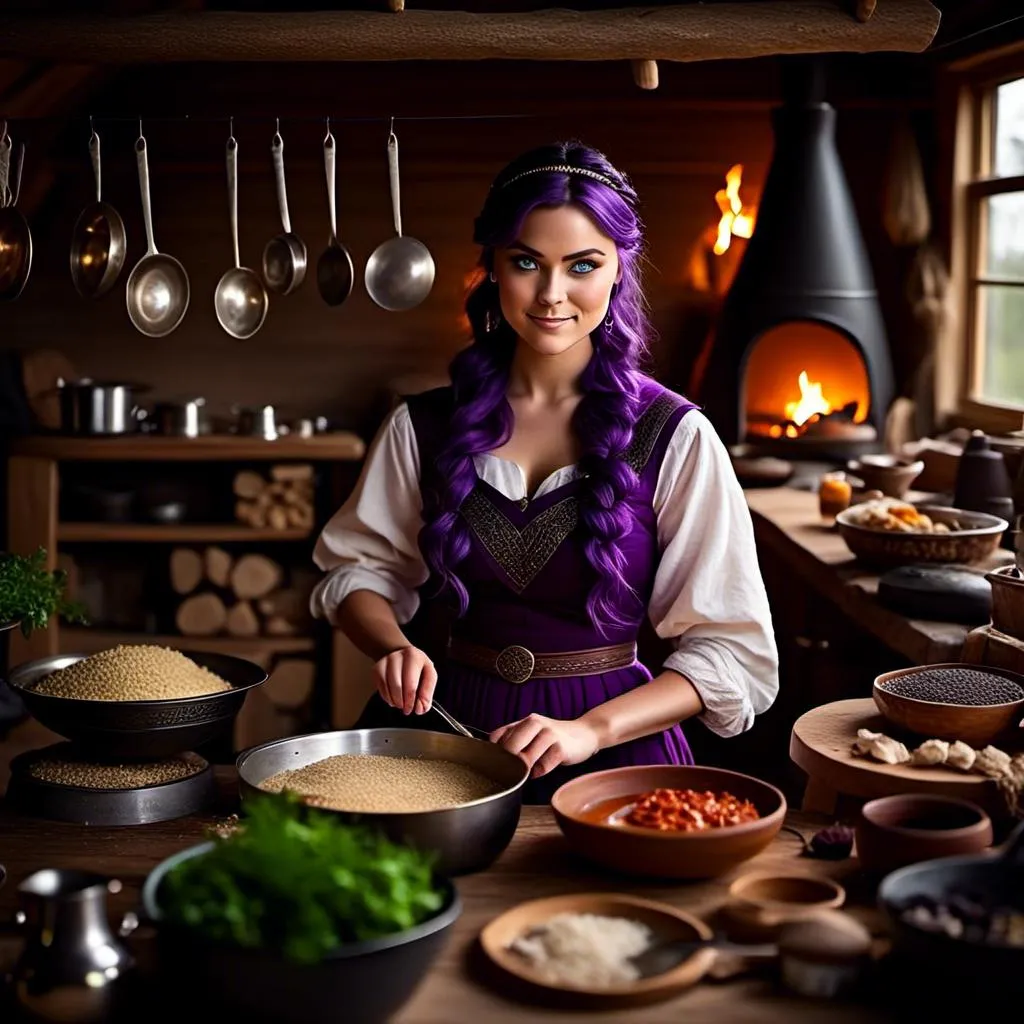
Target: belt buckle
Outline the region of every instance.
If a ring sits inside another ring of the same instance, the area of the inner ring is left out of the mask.
[[[518,684],[526,682],[532,675],[535,665],[535,657],[529,649],[519,645],[510,645],[501,651],[495,659],[495,669],[502,678],[511,683]]]

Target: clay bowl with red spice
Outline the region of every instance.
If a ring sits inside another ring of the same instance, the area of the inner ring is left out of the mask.
[[[628,875],[678,879],[700,879],[720,876],[760,852],[771,842],[783,824],[787,806],[781,790],[755,777],[713,767],[661,765],[624,767],[591,773],[567,782],[554,793],[551,804],[557,822],[569,844],[578,854],[612,871]],[[666,831],[627,823],[625,819],[637,799],[655,789],[710,791],[718,796],[726,793],[752,804],[758,815],[757,819],[694,831]]]

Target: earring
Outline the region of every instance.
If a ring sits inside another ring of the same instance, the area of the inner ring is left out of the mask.
[[[501,325],[501,314],[492,310],[488,310],[485,319],[485,329],[487,333],[492,333]]]
[[[497,279],[496,274],[492,271],[489,275],[489,280],[493,283],[497,283]]]
[[[611,330],[614,325],[614,321],[610,312],[609,312],[604,321],[604,326],[606,330]]]

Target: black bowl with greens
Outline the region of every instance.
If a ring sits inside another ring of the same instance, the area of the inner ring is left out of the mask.
[[[444,945],[462,906],[452,883],[435,875],[432,856],[393,842],[374,830],[302,808],[289,798],[269,796],[246,807],[248,815],[234,834],[184,850],[164,861],[149,875],[142,889],[143,911],[158,930],[160,969],[169,1002],[181,997],[183,1011],[198,1005],[243,1014],[246,1020],[306,1024],[343,1020],[357,1024],[385,1022],[410,998]]]

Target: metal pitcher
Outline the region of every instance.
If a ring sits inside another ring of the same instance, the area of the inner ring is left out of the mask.
[[[44,869],[26,878],[18,887],[20,909],[16,919],[25,934],[25,945],[11,976],[14,1000],[32,1019],[77,1024],[103,1021],[111,1014],[119,981],[133,965],[132,957],[111,931],[107,918],[107,893],[120,891],[120,882],[84,871]],[[126,919],[122,932],[130,930],[132,924]]]

